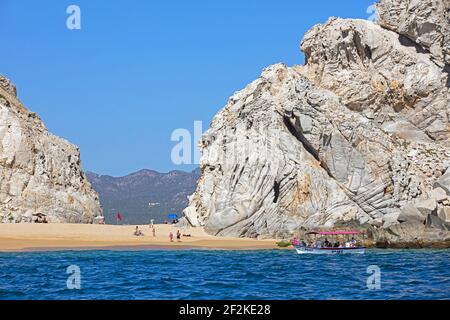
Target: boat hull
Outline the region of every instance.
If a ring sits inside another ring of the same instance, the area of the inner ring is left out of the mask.
[[[364,254],[366,248],[364,247],[348,248],[317,248],[309,247],[295,246],[295,249],[298,254]]]

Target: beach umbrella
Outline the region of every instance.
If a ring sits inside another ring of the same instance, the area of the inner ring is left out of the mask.
[[[170,219],[176,219],[178,216],[175,214],[169,214],[168,217]]]

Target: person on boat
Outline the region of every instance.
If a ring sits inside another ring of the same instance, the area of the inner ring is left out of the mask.
[[[336,241],[335,245],[334,243],[334,248],[339,248],[340,246],[340,242],[338,241]]]
[[[299,241],[298,241],[297,237],[294,237],[292,241],[292,243],[294,246],[299,245]]]
[[[352,237],[351,241],[351,245],[352,247],[356,247],[356,241],[354,237]]]
[[[315,244],[315,247],[318,248],[322,248],[322,243],[320,239],[318,239]]]
[[[329,242],[327,238],[325,238],[324,245],[325,248],[331,247],[331,243]]]
[[[305,241],[303,240],[302,239],[301,246],[306,247],[307,245]]]

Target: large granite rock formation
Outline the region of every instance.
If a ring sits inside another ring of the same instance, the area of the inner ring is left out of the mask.
[[[390,0],[388,1],[382,1],[376,5],[380,17],[379,24],[384,28],[395,31],[399,35],[407,37],[419,45],[419,49],[425,50],[431,54],[432,58],[443,63],[450,64],[450,0]]]
[[[102,218],[102,212],[97,194],[92,188],[81,169],[80,162],[80,156],[78,148],[66,141],[49,133],[37,115],[27,110],[16,97],[16,90],[13,84],[6,78],[0,75],[0,222],[33,222],[33,214],[41,213],[47,215],[47,222],[91,223]]]
[[[301,46],[306,58],[306,65],[290,67],[280,64],[268,67],[257,80],[230,98],[228,103],[216,116],[200,142],[203,153],[201,161],[202,174],[195,193],[190,197],[190,206],[184,210],[186,220],[192,225],[203,225],[211,234],[255,237],[286,237],[300,228],[330,227],[356,225],[368,227],[376,241],[400,242],[450,240],[448,213],[450,202],[449,193],[443,195],[450,165],[450,127],[449,123],[450,103],[448,65],[447,61],[449,32],[447,23],[449,4],[447,0],[431,0],[433,7],[415,5],[416,1],[382,0],[379,4],[380,24],[362,20],[347,20],[332,18],[324,24],[313,27],[305,36]]]

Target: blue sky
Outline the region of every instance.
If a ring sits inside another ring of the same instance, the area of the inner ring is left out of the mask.
[[[229,96],[258,77],[264,67],[279,62],[289,65],[303,64],[304,58],[299,49],[299,43],[305,32],[315,24],[325,22],[330,16],[367,19],[370,15],[365,11],[375,0],[321,0],[309,1],[291,0],[267,1],[261,0],[193,1],[123,1],[80,0],[64,1],[0,0],[0,27],[2,31],[2,47],[0,51],[0,71],[17,85],[19,97],[28,108],[38,113],[50,131],[80,146],[84,170],[119,176],[144,168],[161,171],[194,169],[195,165],[174,165],[171,160],[171,150],[176,143],[170,140],[172,131],[181,127],[193,131],[194,121],[201,120],[205,131],[214,114],[225,105]],[[81,30],[66,29],[67,8],[72,3],[81,8]]]

